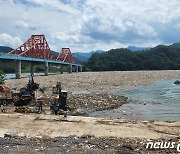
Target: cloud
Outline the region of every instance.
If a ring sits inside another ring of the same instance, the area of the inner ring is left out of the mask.
[[[92,1],[89,0],[84,16],[86,22],[85,23],[82,31],[85,35],[89,35],[92,39],[101,40],[105,42],[120,42],[126,44],[136,44],[141,41],[143,43],[151,41],[153,45],[155,41],[159,40],[158,42],[166,43],[170,43],[174,41],[179,41],[175,37],[179,35],[173,33],[169,34],[172,36],[171,39],[167,39],[167,36],[163,33],[169,33],[169,28],[174,29],[173,19],[180,20],[179,11],[178,5],[180,2],[176,0],[170,1],[165,0],[162,4],[162,0],[157,1],[153,0],[143,2],[138,0],[126,1],[118,0],[110,1],[106,1],[106,2],[102,0]],[[163,28],[166,31],[162,31]],[[93,9],[95,13],[97,14],[93,13]],[[176,32],[178,31],[176,28]]]
[[[16,21],[15,26],[19,28],[29,28],[29,24],[28,24],[23,21]]]
[[[69,13],[74,14],[78,13],[78,10],[75,9],[69,5],[64,4],[57,0],[50,0],[52,1],[48,0],[25,0],[28,2],[32,4],[34,4],[34,3],[40,6],[48,7],[48,9],[56,9],[56,10]]]
[[[33,34],[45,34],[47,40],[49,44],[53,49],[58,51],[63,47],[70,47],[72,51],[89,51],[98,49],[107,50],[112,48],[125,47],[131,45],[146,47],[148,46],[152,47],[159,44],[169,44],[180,41],[179,35],[180,31],[180,0],[148,0],[144,1],[140,0],[92,0],[25,0],[0,0],[0,18],[1,22],[0,27],[0,34],[9,34],[12,36],[17,36],[24,42]]]
[[[30,30],[35,31],[39,29],[38,26],[34,26],[25,22],[26,21],[18,20],[20,21],[16,21],[15,26],[16,28],[20,28],[20,29],[24,28]]]
[[[59,40],[62,41],[67,42],[65,41],[74,42],[79,42],[79,38],[74,35],[68,34],[66,34],[62,32],[59,32],[55,34],[54,37],[54,38]]]
[[[13,47],[11,48],[16,48],[22,44],[23,43],[19,37],[14,37],[8,34],[4,33],[3,33],[1,34],[0,35],[0,45],[4,46]]]

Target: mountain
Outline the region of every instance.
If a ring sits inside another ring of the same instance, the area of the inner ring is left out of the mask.
[[[77,53],[72,53],[72,55],[74,59],[75,63],[81,64],[85,64],[83,63],[88,60],[91,56],[93,53],[101,53],[105,51],[99,50],[95,50],[97,51],[92,51],[87,53],[75,52]],[[56,57],[58,57],[59,53],[60,52],[52,51],[53,55]]]
[[[83,64],[86,60],[87,62],[87,58],[83,56],[80,55],[82,54],[76,53],[72,53],[72,55],[76,63]]]
[[[0,52],[7,53],[11,51],[12,50],[14,49],[6,46],[0,46]]]
[[[72,54],[74,58],[80,61],[84,62],[88,60],[91,56],[92,54],[97,53],[102,53],[105,51],[101,50],[97,50],[95,51],[88,52],[86,53],[76,52]]]
[[[169,46],[173,47],[177,47],[180,48],[180,42],[176,43],[174,43],[171,45]]]
[[[93,54],[88,60],[85,65],[86,70],[97,71],[124,71],[145,70],[179,70],[180,68],[180,50],[179,46],[177,47],[167,46],[163,45],[159,45],[147,51],[137,52],[133,52],[129,50],[126,48],[113,49],[103,53],[104,54]]]
[[[128,46],[127,49],[133,51],[143,51],[143,50],[147,51],[151,49],[150,47],[140,47],[132,46]],[[172,47],[179,47],[180,49],[180,42],[176,43],[172,43],[174,44],[168,46]]]
[[[59,54],[60,53],[52,50],[51,49],[52,54],[57,58]]]
[[[139,51],[146,50],[150,50],[150,48],[148,47],[138,47],[132,46],[128,46],[127,49],[133,51]]]

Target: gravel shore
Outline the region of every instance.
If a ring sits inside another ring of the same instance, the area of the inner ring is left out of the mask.
[[[78,73],[64,74],[45,76],[35,76],[34,78],[35,82],[40,84],[40,86],[46,89],[46,92],[47,96],[51,95],[52,86],[56,86],[56,82],[61,82],[62,88],[62,89],[67,90],[70,94],[74,91],[80,91],[99,94],[97,93],[110,93],[133,88],[137,86],[153,84],[156,80],[160,80],[175,79],[180,78],[180,70],[166,70],[164,71],[132,71],[110,72],[84,72]],[[28,78],[23,78],[21,79],[11,79],[6,81],[6,85],[11,88],[13,89],[14,88],[19,89],[27,84],[28,80]]]
[[[153,84],[157,80],[176,79],[180,77],[180,71],[178,70],[171,71],[165,70],[167,71],[132,71],[110,72],[86,72],[78,73],[64,74],[45,76],[35,76],[34,78],[35,82],[39,84],[40,86],[45,92],[43,95],[40,92],[39,95],[42,95],[46,100],[46,104],[48,105],[53,101],[50,99],[52,95],[52,87],[56,85],[57,82],[61,82],[62,89],[68,91],[68,102],[69,106],[73,109],[73,112],[78,110],[82,113],[73,113],[70,115],[87,115],[88,111],[96,110],[97,111],[101,110],[118,108],[122,105],[127,102],[127,99],[122,97],[114,96],[112,94],[121,90],[124,90],[134,88],[137,86]],[[23,78],[21,79],[11,79],[6,81],[6,85],[11,89],[15,91],[19,91],[21,87],[25,87],[28,82],[28,78]]]

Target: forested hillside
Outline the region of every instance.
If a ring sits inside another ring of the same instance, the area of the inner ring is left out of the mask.
[[[92,71],[115,71],[136,70],[169,70],[180,69],[180,50],[179,46],[175,45],[168,46],[160,45],[159,46],[149,49],[151,50],[145,51],[133,52],[127,49],[113,49],[107,52],[101,53],[97,53],[93,54],[87,62],[85,68]]]

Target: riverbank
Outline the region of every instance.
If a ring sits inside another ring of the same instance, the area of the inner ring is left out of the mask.
[[[43,114],[39,115],[31,114],[0,114],[0,123],[1,127],[0,132],[0,146],[1,144],[0,152],[13,153],[38,153],[36,152],[45,153],[60,153],[58,152],[67,153],[105,153],[103,152],[112,153],[130,153],[134,154],[139,153],[145,153],[149,152],[150,154],[159,153],[177,153],[177,148],[161,149],[146,149],[147,143],[151,141],[154,142],[170,142],[174,141],[178,144],[179,137],[180,131],[180,122],[175,122],[171,123],[165,122],[132,121],[128,120],[109,119],[88,117],[70,116],[66,118],[62,116],[45,115]],[[18,138],[18,136],[3,138],[6,133],[13,131],[19,131],[21,135]]]
[[[56,85],[57,82],[61,82],[62,89],[68,91],[68,104],[73,110],[72,115],[88,115],[88,111],[97,111],[101,110],[118,108],[122,105],[127,102],[127,99],[122,97],[114,96],[112,94],[121,90],[125,90],[134,88],[138,86],[145,85],[153,84],[157,80],[177,79],[180,75],[180,71],[176,71],[139,71],[105,72],[87,72],[67,74],[62,74],[46,76],[35,76],[34,79],[36,83],[38,83],[45,93],[44,94],[40,93],[38,95],[46,99],[47,106],[49,106],[52,100],[46,98],[50,98],[52,95],[52,87]],[[11,79],[6,81],[6,85],[11,89],[15,91],[21,90],[19,88],[25,87],[28,82],[28,78],[23,78],[21,79]]]
[[[47,96],[51,95],[52,86],[56,85],[56,82],[61,82],[62,88],[63,89],[67,90],[69,93],[81,91],[87,91],[90,93],[110,93],[117,92],[121,90],[124,90],[131,89],[137,86],[153,84],[156,80],[160,80],[175,79],[180,77],[180,70],[166,70],[164,71],[132,71],[110,72],[84,72],[78,73],[64,74],[45,76],[35,76],[34,78],[35,82],[39,83],[41,87],[43,87],[46,91]],[[11,79],[6,81],[6,85],[12,89],[17,88],[15,89],[19,89],[27,84],[28,80],[28,78],[24,78],[22,79]]]

